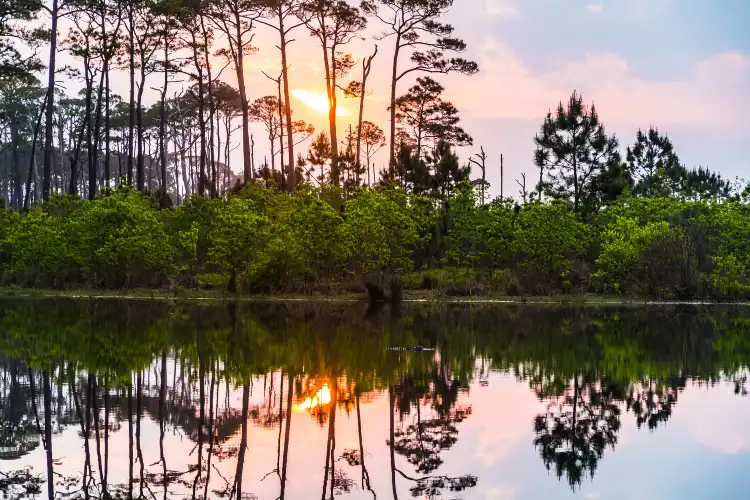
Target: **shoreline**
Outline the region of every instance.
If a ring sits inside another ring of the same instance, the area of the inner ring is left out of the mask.
[[[142,300],[201,301],[230,302],[328,302],[357,303],[368,302],[366,293],[344,293],[309,295],[293,294],[257,295],[230,294],[223,291],[197,290],[184,290],[177,292],[147,289],[120,290],[110,291],[78,289],[66,290],[20,288],[0,288],[0,299],[25,298],[43,298]],[[581,306],[667,306],[671,305],[714,306],[750,306],[750,302],[735,302],[704,300],[660,300],[632,297],[616,297],[592,294],[560,296],[503,296],[497,295],[453,296],[427,291],[405,291],[401,304],[420,303],[449,304],[548,305]]]

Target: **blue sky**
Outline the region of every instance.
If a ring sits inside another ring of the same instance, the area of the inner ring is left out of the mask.
[[[532,162],[533,137],[547,110],[566,98],[574,88],[582,92],[587,102],[595,102],[604,125],[618,136],[623,148],[634,139],[636,130],[654,125],[670,136],[682,161],[689,167],[703,165],[721,172],[726,177],[750,177],[750,100],[750,2],[739,0],[617,0],[603,1],[553,0],[461,0],[450,17],[459,35],[468,40],[470,56],[480,61],[482,73],[472,78],[447,77],[453,98],[464,114],[466,128],[497,162],[501,151],[506,156],[506,194],[515,194],[518,188],[512,179],[524,172],[534,178]],[[498,190],[499,174],[492,175]]]

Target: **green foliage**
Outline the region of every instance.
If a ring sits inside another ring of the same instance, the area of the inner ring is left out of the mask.
[[[410,256],[412,250],[419,237],[415,223],[411,217],[406,196],[402,193],[392,190],[373,191],[361,189],[356,198],[347,202],[345,208],[345,219],[341,229],[342,237],[346,245],[348,258],[357,272],[365,274],[373,272],[398,275],[410,270],[412,263]]]
[[[519,272],[525,289],[549,293],[556,289],[568,288],[574,284],[581,284],[587,277],[581,269],[582,257],[588,243],[590,228],[578,220],[566,201],[554,201],[548,205],[533,203],[524,206],[520,211],[516,220],[514,240]]]
[[[108,195],[100,197],[87,204],[74,216],[68,216],[71,233],[71,243],[77,251],[85,270],[89,271],[94,282],[102,281],[112,286],[130,287],[137,283],[151,284],[162,282],[160,278],[170,271],[170,257],[171,249],[162,223],[148,198],[127,186],[121,186]]]
[[[3,283],[44,287],[88,286],[106,288],[154,287],[223,288],[252,293],[330,293],[336,290],[391,289],[427,290],[452,295],[500,294],[504,295],[600,292],[661,298],[708,298],[739,300],[750,298],[750,207],[738,198],[720,203],[662,196],[638,197],[626,193],[591,217],[576,214],[569,201],[533,202],[518,207],[511,199],[496,199],[482,206],[473,183],[455,180],[457,186],[439,197],[416,195],[394,187],[360,188],[347,194],[340,187],[304,185],[293,193],[249,183],[224,200],[193,196],[180,206],[160,210],[145,196],[124,185],[89,202],[76,196],[52,196],[48,202],[26,214],[0,209],[0,267]]]
[[[268,219],[257,212],[253,202],[243,198],[231,197],[224,203],[220,204],[214,212],[209,235],[210,245],[208,255],[208,262],[232,274],[228,286],[229,291],[236,291],[236,281],[237,275],[243,272],[254,260],[258,258],[265,247],[268,239]]]
[[[40,210],[34,210],[19,221],[17,225],[10,231],[3,245],[8,258],[4,259],[7,273],[18,277],[22,283],[36,285],[40,277],[60,272],[66,263],[66,233],[61,219],[50,215]]]
[[[637,288],[649,284],[642,281],[646,277],[653,277],[663,263],[652,259],[655,249],[666,244],[675,236],[675,232],[666,221],[651,222],[641,226],[636,218],[619,217],[605,230],[602,252],[596,261],[598,270],[594,275],[595,279],[600,282],[604,290],[622,293],[633,291],[642,292],[646,291]]]

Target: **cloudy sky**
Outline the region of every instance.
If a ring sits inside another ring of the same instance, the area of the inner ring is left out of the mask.
[[[671,137],[679,156],[688,167],[702,165],[721,172],[726,178],[750,177],[750,33],[746,27],[750,14],[750,1],[741,0],[597,0],[457,0],[446,19],[469,45],[465,56],[479,62],[480,73],[471,77],[453,75],[436,77],[446,88],[446,95],[460,109],[465,129],[475,138],[475,147],[459,151],[464,162],[483,145],[488,155],[493,193],[499,193],[501,152],[505,160],[505,195],[517,195],[518,187],[514,181],[524,172],[534,179],[533,139],[547,111],[577,89],[587,102],[594,102],[608,131],[616,133],[623,147],[633,141],[636,130],[654,125]],[[290,48],[294,116],[313,122],[321,131],[325,126],[326,114],[314,108],[326,107],[321,50],[303,28],[294,32],[295,41]],[[247,68],[248,91],[252,98],[275,93],[275,86],[261,74],[262,70],[277,75],[280,68],[273,33],[259,29],[255,41],[259,49]],[[391,45],[384,40],[373,68],[366,118],[388,128],[386,112]],[[380,26],[372,19],[365,39],[348,46],[357,59],[371,53]],[[356,104],[342,101],[341,130],[355,118]],[[259,127],[256,131],[259,163],[268,150]],[[114,84],[120,93],[128,92],[125,75]],[[230,68],[226,68],[221,79],[237,84]],[[413,79],[401,83],[401,94],[413,84]],[[351,75],[358,78],[359,67]]]

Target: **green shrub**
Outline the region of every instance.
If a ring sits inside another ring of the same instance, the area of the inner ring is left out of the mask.
[[[226,289],[229,279],[229,275],[216,273],[204,273],[196,275],[196,281],[200,289],[214,290],[217,289]]]

